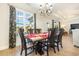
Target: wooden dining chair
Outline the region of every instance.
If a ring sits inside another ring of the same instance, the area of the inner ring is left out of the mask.
[[[49,48],[53,48],[54,52],[55,53],[56,53],[55,46],[54,38],[55,34],[55,29],[51,29],[48,37],[48,44]]]
[[[56,28],[55,30],[54,33],[55,31],[53,39],[54,42],[52,42],[56,45],[54,46],[57,47],[58,52],[61,45],[62,48],[63,47],[62,44],[62,39],[63,33],[63,29],[59,29],[59,34],[56,34],[57,32]]]
[[[28,46],[27,44],[30,42],[33,43],[30,41],[26,42],[26,39],[28,40],[29,39],[24,37],[24,29],[23,28],[19,28],[19,33],[21,40],[21,51],[20,55],[22,55],[23,50],[25,50],[25,56],[26,56],[32,53],[34,51],[32,51],[28,53],[28,49],[33,49],[33,45]]]
[[[59,52],[59,41],[58,36],[59,38],[58,29],[56,28],[54,28],[50,30],[50,33],[48,39],[49,44],[48,42],[49,48],[53,48],[55,54],[56,52],[56,47]]]
[[[59,29],[60,32],[58,38],[61,48],[63,48],[62,43],[62,38],[64,33],[64,29],[62,28]]]

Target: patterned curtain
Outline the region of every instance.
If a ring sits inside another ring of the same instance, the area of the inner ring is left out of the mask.
[[[16,45],[16,9],[12,6],[10,6],[10,16],[9,27],[10,25],[9,30],[9,48],[14,48]]]

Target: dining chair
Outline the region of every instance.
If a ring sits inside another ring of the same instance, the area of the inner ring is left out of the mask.
[[[59,36],[58,37],[61,48],[63,48],[62,43],[62,38],[64,33],[64,29],[62,28],[58,29],[60,30]]]
[[[36,29],[36,33],[39,34],[37,33],[41,33],[41,29]]]
[[[59,39],[58,39],[60,31],[59,32],[57,28],[54,28],[49,31],[50,32],[49,35],[48,40],[49,44],[48,42],[49,48],[53,48],[55,54],[56,52],[56,47],[59,52]]]
[[[26,42],[26,38],[27,40],[29,39],[24,37],[24,29],[23,28],[19,28],[19,33],[21,40],[21,51],[20,55],[22,55],[23,50],[25,50],[25,56],[26,56],[32,53],[33,52],[32,48],[33,50],[33,45],[28,45],[26,44],[31,43],[33,42],[29,41]],[[32,51],[28,53],[28,49],[31,49]]]
[[[53,39],[55,46],[56,47],[57,47],[58,52],[60,47],[60,45],[63,49],[62,42],[62,38],[64,30],[62,28],[58,30],[55,29],[54,33],[55,31]],[[60,32],[57,34],[55,33]]]
[[[53,48],[54,52],[55,53],[56,53],[55,46],[54,38],[55,36],[55,29],[52,29],[48,32],[50,32],[48,36],[48,46],[49,48]]]
[[[33,29],[27,29],[27,33],[33,33]]]

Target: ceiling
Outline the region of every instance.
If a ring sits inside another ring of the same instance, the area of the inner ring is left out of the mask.
[[[52,4],[54,5],[53,8],[53,14],[54,14],[58,17],[62,18],[63,19],[70,19],[76,17],[74,16],[79,16],[79,4],[77,3],[55,3],[57,4]],[[26,4],[33,8],[33,12],[37,11],[39,9],[40,3],[39,4],[35,3],[28,3],[30,4]]]
[[[53,5],[53,13],[52,14],[56,17],[61,18],[59,19],[64,20],[68,21],[74,18],[79,16],[79,3],[52,3]],[[37,13],[38,8],[39,10],[40,3],[28,3],[27,5],[33,8],[33,10],[32,8],[33,12],[36,12]],[[50,15],[50,17],[51,17],[51,16]]]

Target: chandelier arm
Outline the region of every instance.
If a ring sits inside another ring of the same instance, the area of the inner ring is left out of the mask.
[[[53,10],[53,9],[52,5],[50,5],[47,3],[45,3],[43,7],[43,5],[40,5],[40,14],[49,15],[51,15]]]

